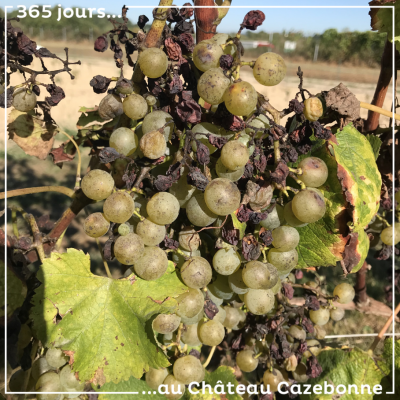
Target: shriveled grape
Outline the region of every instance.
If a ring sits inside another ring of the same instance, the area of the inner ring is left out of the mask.
[[[160,248],[156,246],[145,247],[141,256],[134,261],[134,270],[142,279],[150,281],[158,279],[163,276],[166,271],[168,267],[168,259],[166,253]]]
[[[303,113],[306,119],[310,121],[317,121],[323,114],[323,105],[320,99],[316,97],[310,97],[304,101],[304,108]]]
[[[302,174],[297,177],[308,187],[318,187],[323,185],[326,181],[328,177],[328,169],[324,161],[317,157],[307,157],[300,162],[298,167],[302,169]]]
[[[110,222],[105,218],[103,213],[98,212],[90,215],[85,219],[83,224],[84,230],[87,235],[91,237],[96,238],[100,237],[106,234],[110,226]]]
[[[325,214],[326,208],[325,199],[318,191],[308,188],[301,191],[295,195],[292,201],[292,210],[295,216],[301,221],[309,223],[315,222],[322,218]]]
[[[114,181],[111,175],[105,171],[98,169],[93,169],[86,174],[83,178],[81,184],[82,190],[87,197],[93,200],[103,200],[110,196],[114,187]]]
[[[208,208],[214,213],[218,215],[227,215],[235,211],[239,207],[241,199],[241,195],[239,190],[234,183],[227,179],[222,178],[218,178],[211,181],[207,186],[204,193],[204,199],[206,203]]]
[[[143,242],[146,246],[156,246],[161,243],[164,239],[166,235],[166,229],[164,225],[159,225],[154,223],[148,219],[144,219],[138,223],[136,229],[136,233],[142,238]]]
[[[117,129],[111,134],[109,143],[110,147],[114,148],[118,152],[126,156],[133,154],[138,147],[139,143],[137,135],[130,129],[123,127]]]
[[[226,249],[222,249],[218,250],[215,254],[213,258],[213,267],[219,274],[224,275],[230,275],[238,270],[241,264],[241,259],[239,253],[232,248]]]
[[[134,201],[130,195],[126,192],[119,191],[112,194],[106,199],[103,206],[103,210],[105,218],[113,222],[118,223],[124,223],[130,219],[134,211],[135,207]]]
[[[177,330],[180,324],[181,320],[181,318],[175,314],[159,314],[153,321],[153,329],[157,332],[162,334],[166,334],[171,333]]]
[[[217,219],[217,215],[210,210],[206,204],[204,197],[204,193],[200,193],[192,197],[188,202],[186,208],[186,213],[189,220],[193,225],[203,227],[207,226],[213,223]]]
[[[146,49],[141,53],[138,61],[140,66],[140,68],[145,76],[155,79],[160,77],[167,71],[168,65],[168,58],[164,52],[160,49],[155,47],[151,47]]]
[[[114,248],[114,252],[115,256],[119,262],[125,265],[131,265],[135,263],[142,255],[144,251],[144,245],[141,237],[134,233],[130,233],[125,236],[121,236],[115,241]]]
[[[273,240],[272,244],[274,248],[282,252],[289,251],[296,248],[299,242],[300,238],[298,231],[295,228],[285,225],[277,228],[272,231]]]
[[[285,63],[282,57],[278,54],[272,52],[268,52],[263,54],[259,56],[255,63],[253,70],[253,74],[256,80],[261,84],[265,86],[274,86],[280,83],[285,77],[287,68]]]
[[[224,71],[220,68],[211,68],[202,75],[199,80],[197,86],[198,90],[198,94],[208,103],[212,105],[216,105],[223,102],[223,96],[226,90],[231,82],[229,78],[225,76]]]
[[[182,357],[181,357],[176,360],[173,366],[173,373],[176,379],[177,379],[185,384],[189,384],[192,382],[200,382],[202,379],[204,373],[203,369],[204,369],[199,359],[191,355],[187,355]]]
[[[244,372],[251,372],[255,370],[257,368],[259,361],[258,359],[254,358],[254,352],[251,350],[243,350],[239,352],[238,352],[236,356],[236,362],[239,368]]]
[[[224,94],[223,100],[228,111],[237,116],[245,116],[250,114],[254,109],[257,105],[258,99],[258,95],[256,91],[253,86],[249,83],[245,81],[240,81],[242,82],[235,83],[228,87]]]
[[[123,114],[123,105],[120,96],[112,94],[107,94],[101,101],[99,105],[98,112],[101,118],[105,120],[113,119]]]
[[[143,136],[140,140],[140,148],[144,155],[144,156],[154,160],[160,158],[165,154],[166,148],[166,144],[164,136],[160,131],[153,131],[145,134]]]
[[[206,286],[210,283],[212,276],[212,270],[210,265],[207,260],[201,257],[193,257],[182,265],[181,270],[181,275],[182,279],[187,286],[191,288],[198,289],[202,288]]]
[[[216,346],[220,344],[223,340],[225,335],[225,331],[224,327],[219,321],[210,320],[206,322],[199,323],[198,328],[198,335],[200,340],[204,345],[211,346]]]
[[[270,311],[274,306],[274,295],[270,289],[266,290],[256,289],[251,289],[246,293],[244,295],[244,301],[246,305],[250,312],[256,315],[263,315]]]
[[[231,170],[236,170],[241,167],[244,167],[247,163],[249,159],[249,152],[247,147],[238,140],[233,140],[226,143],[223,147],[221,151],[221,161],[225,167]]]

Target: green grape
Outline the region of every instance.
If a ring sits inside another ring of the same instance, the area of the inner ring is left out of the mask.
[[[140,141],[140,148],[143,153],[145,157],[155,160],[161,157],[165,154],[167,148],[164,136],[160,131],[154,131],[144,134]]]
[[[239,269],[228,277],[229,286],[231,290],[235,293],[240,294],[245,294],[250,289],[246,285],[243,280],[242,271],[243,270]]]
[[[62,369],[59,375],[60,382],[62,387],[62,391],[83,391],[84,389],[85,383],[77,379],[74,372],[72,371],[70,366],[66,364]]]
[[[177,330],[179,326],[181,321],[181,317],[180,317],[175,314],[159,314],[153,321],[152,326],[153,324],[153,328],[157,333],[166,334],[171,333]]]
[[[179,203],[181,208],[185,209],[189,201],[192,197],[196,191],[196,187],[192,186],[187,183],[187,172],[185,172],[180,178],[177,182],[173,183],[169,190],[169,193],[176,197]]]
[[[103,208],[104,215],[107,220],[117,223],[124,223],[130,219],[135,209],[135,205],[133,200],[129,193],[120,191],[122,192],[116,192],[112,194],[108,197],[104,203]]]
[[[347,283],[341,283],[335,287],[333,292],[333,296],[338,296],[338,300],[337,301],[342,304],[347,304],[354,300],[355,294],[355,292],[354,287]]]
[[[226,315],[224,320],[222,323],[226,328],[231,329],[237,325],[239,323],[240,319],[240,314],[238,309],[233,307],[225,306],[224,308]]]
[[[226,215],[230,214],[240,207],[241,195],[239,190],[234,183],[227,179],[222,178],[218,178],[211,181],[207,186],[204,193],[204,199],[208,208],[214,213],[218,215]]]
[[[159,386],[163,383],[164,379],[168,376],[168,370],[165,368],[159,369],[155,369],[151,367],[150,367],[148,372],[145,375],[145,380],[148,386],[152,389],[156,391],[157,391]]]
[[[243,269],[242,274],[243,281],[246,285],[248,287],[252,289],[271,289],[277,283],[278,279],[278,275],[276,269],[273,265],[269,265],[258,261],[249,261]]]
[[[167,71],[168,65],[168,58],[165,53],[161,49],[153,47],[145,49],[141,54],[138,61],[141,69],[144,75],[150,78],[156,79],[161,77]]]
[[[224,94],[223,98],[226,107],[231,114],[238,116],[245,116],[250,114],[257,105],[258,100],[258,96],[257,92],[251,84],[245,81],[241,81],[230,85]]]
[[[287,278],[288,282],[293,283],[293,284],[296,283],[296,278],[294,274],[292,273],[290,273]]]
[[[124,110],[123,111],[123,106],[121,98],[117,95],[111,94],[107,94],[101,101],[98,109],[98,113],[102,119],[106,120],[113,119],[123,114]]]
[[[282,282],[280,278],[278,276],[278,280],[276,284],[271,288],[271,292],[272,291],[274,295],[278,293],[278,291],[279,293],[282,287]]]
[[[222,45],[226,43],[229,38],[229,35],[224,33],[216,33],[212,38],[207,40],[208,41],[214,42],[220,45]]]
[[[212,278],[212,270],[210,265],[207,260],[201,257],[192,257],[182,265],[181,270],[181,276],[183,281],[189,288],[198,289],[205,287],[209,284]]]
[[[225,167],[231,170],[237,170],[237,169],[245,166],[249,160],[249,153],[248,149],[244,144],[237,140],[233,140],[226,143],[223,147],[221,151],[221,161]]]
[[[314,187],[316,188],[322,186],[326,181],[328,177],[328,169],[324,161],[319,158],[315,157],[307,157],[300,162],[298,167],[302,169],[302,174],[297,177],[308,187]]]
[[[308,225],[308,223],[305,223],[299,220],[294,214],[292,208],[292,201],[291,201],[285,205],[284,210],[284,217],[287,224],[293,227],[298,228]]]
[[[213,258],[213,267],[219,274],[224,275],[230,275],[238,270],[241,264],[241,259],[239,253],[232,248],[226,249],[222,249],[218,250],[215,254]]]
[[[239,316],[239,320],[237,324],[233,327],[232,326],[232,330],[238,330],[242,328],[243,328],[244,324],[246,320],[246,314],[243,310],[239,309],[238,310]]]
[[[298,231],[295,228],[285,225],[277,228],[272,231],[272,236],[273,240],[272,244],[276,250],[278,250],[282,252],[289,251],[296,248],[299,242],[300,238]]]
[[[223,340],[225,335],[225,331],[224,327],[219,321],[209,320],[205,322],[200,322],[198,325],[198,336],[200,340],[204,345],[211,346],[216,346],[220,344]]]
[[[124,236],[132,232],[130,226],[125,223],[123,224],[122,224],[118,227],[118,231],[119,235]]]
[[[304,383],[308,381],[307,369],[306,365],[303,363],[299,363],[295,370],[295,371],[292,372],[293,377],[296,381],[300,383]]]
[[[292,343],[296,340],[303,340],[303,342],[306,338],[306,331],[299,325],[292,325],[288,330],[287,340]]]
[[[83,224],[84,230],[87,235],[91,237],[96,238],[100,237],[104,235],[108,232],[110,226],[110,222],[105,218],[103,213],[97,212],[90,215],[85,219]]]
[[[178,268],[181,268],[182,266],[189,258],[197,256],[201,256],[201,254],[200,250],[188,251],[181,248],[178,249],[181,250],[183,254],[181,254],[174,252],[172,255],[172,259],[174,263],[176,263]]]
[[[314,327],[314,335],[316,339],[320,340],[324,339],[326,335],[326,331],[322,326],[316,325]]]
[[[309,223],[318,221],[320,219],[325,215],[326,207],[325,200],[323,196],[317,191],[311,188],[307,188],[302,190],[293,197],[292,204],[292,210],[295,216],[301,221]]]
[[[55,369],[55,367],[50,366],[47,361],[45,357],[40,357],[33,362],[31,370],[31,375],[35,382],[38,380],[41,375],[47,372]]]
[[[128,95],[132,93],[133,92],[137,93],[137,88],[135,91],[135,86],[140,86],[136,83],[134,83],[127,79],[123,78],[119,80],[118,80],[115,87],[116,92],[124,95]]]
[[[278,228],[283,221],[283,218],[279,216],[279,213],[282,208],[281,206],[277,205],[273,208],[273,209],[268,215],[266,219],[265,219],[260,222],[260,226],[264,227],[265,229],[270,230],[277,228]]]
[[[117,129],[111,134],[110,139],[109,145],[122,155],[128,156],[134,153],[137,148],[139,143],[137,135],[130,129],[122,127]]]
[[[323,308],[321,307],[320,309],[316,310],[310,310],[309,312],[310,318],[313,323],[317,325],[323,326],[324,325],[329,322],[330,317],[330,313],[329,309]]]
[[[199,314],[199,312],[203,309],[204,305],[204,298],[202,293],[199,289],[195,289],[189,288],[189,291],[177,297],[176,300],[178,304],[177,315],[181,317],[183,316],[187,318],[192,318]]]
[[[143,121],[142,127],[143,135],[150,132],[157,131],[163,128],[163,134],[166,142],[170,140],[172,136],[174,125],[174,121],[171,115],[161,110],[158,110],[151,113],[147,114]]]
[[[143,243],[147,246],[156,246],[161,243],[164,239],[166,235],[166,229],[164,225],[159,225],[152,222],[148,219],[144,219],[138,223],[136,228],[136,232],[142,239]]]
[[[51,348],[47,350],[46,355],[46,359],[47,363],[52,367],[57,368],[59,368],[67,363],[67,358],[60,348]]]
[[[204,369],[199,359],[191,355],[187,355],[182,357],[181,357],[176,360],[173,366],[173,373],[176,379],[177,379],[185,384],[189,384],[192,382],[200,382],[204,374]]]
[[[226,318],[227,314],[227,313],[223,307],[221,306],[217,308],[219,309],[218,313],[214,316],[213,320],[217,321],[223,324],[224,326],[224,322]]]
[[[286,74],[287,68],[285,63],[282,57],[278,54],[272,52],[268,52],[263,54],[259,56],[255,63],[253,70],[253,74],[256,80],[261,84],[265,86],[274,86],[279,84],[284,78]]]
[[[388,227],[384,229],[383,230],[380,235],[380,238],[385,245],[392,246],[397,245],[400,241],[400,230],[396,227],[395,223],[395,227],[391,226]],[[394,232],[394,239],[393,236],[393,230]]]
[[[251,120],[248,128],[247,126],[245,132],[256,139],[258,139],[265,135],[264,137],[268,137],[268,133],[265,133],[265,130],[269,129],[270,127],[268,118],[263,114],[260,114],[260,115]]]
[[[244,131],[242,131],[236,141],[240,142],[241,143],[247,148],[249,156],[251,156],[254,152],[255,148],[255,144],[250,144],[250,142],[252,138]]]
[[[196,324],[186,325],[185,324],[184,329],[182,333],[181,339],[183,343],[189,346],[194,347],[201,346],[201,342],[198,336],[198,323],[194,323]]]
[[[276,392],[278,389],[278,385],[282,382],[286,382],[289,384],[289,380],[286,371],[275,369],[273,369],[273,371],[266,370],[263,376],[263,381],[265,388],[270,388],[268,389],[272,392]]]
[[[231,82],[229,78],[225,76],[224,71],[220,68],[212,68],[207,71],[203,73],[199,80],[197,85],[198,93],[203,100],[212,105],[217,105],[223,102],[223,96],[226,90],[229,86]]]
[[[193,51],[193,59],[194,63],[199,70],[204,72],[210,69],[219,67],[219,62],[220,58],[224,53],[222,47],[218,44],[211,41],[206,40],[201,42],[196,45]]]
[[[185,384],[177,380],[174,376],[175,375],[168,375],[165,379],[163,383],[165,385],[167,385],[165,392],[170,394],[165,394],[164,396],[169,400],[177,400],[181,398],[184,395],[185,391]]]
[[[12,104],[16,110],[23,112],[27,112],[35,108],[37,103],[37,98],[36,94],[32,92],[28,92],[25,88],[19,88],[13,92],[13,102]]]
[[[330,318],[334,321],[339,321],[343,319],[345,314],[345,310],[341,308],[330,309]]]
[[[149,106],[155,106],[157,102],[157,98],[152,95],[147,95],[145,98],[146,101]]]
[[[221,160],[221,158],[219,158],[216,164],[215,171],[219,178],[223,178],[228,179],[234,182],[238,181],[243,175],[245,170],[245,166],[239,168],[235,170],[231,170],[224,166]]]
[[[131,265],[135,263],[141,257],[144,252],[144,246],[142,238],[134,233],[130,233],[125,236],[121,236],[115,241],[114,248],[114,252],[115,256],[120,263],[126,265]]]
[[[135,259],[134,264],[134,269],[137,274],[144,280],[151,281],[159,279],[167,271],[168,267],[168,259],[166,253],[160,248],[156,246],[151,246],[149,247],[145,247],[143,252],[139,258]]]
[[[281,276],[289,273],[292,269],[296,267],[298,260],[298,254],[295,249],[285,252],[281,252],[275,249],[271,249],[268,253],[268,261],[275,266]]]
[[[37,382],[36,381],[35,391],[40,392],[58,392],[62,391],[59,375],[52,371],[51,372],[47,372],[40,376]],[[40,398],[42,399],[53,400],[57,399],[57,395],[46,395]],[[36,397],[39,399],[39,396]]]
[[[176,220],[179,214],[180,207],[178,200],[174,196],[169,193],[164,192],[160,192],[155,194],[149,201],[146,208],[149,218],[152,222],[161,225],[165,225],[170,224]]]
[[[185,317],[186,316],[181,316],[181,322],[187,325],[197,324],[200,321],[204,318],[204,309],[202,308],[199,313],[195,316],[191,318]]]
[[[308,350],[306,350],[303,354],[304,357],[308,358],[312,356],[312,355],[317,356],[321,353],[322,347],[318,340],[312,339],[306,341]]]
[[[196,134],[196,140],[200,141],[203,144],[208,147],[211,155],[218,149],[210,143],[207,135],[211,134],[217,137],[223,137],[227,139],[233,138],[234,134],[228,132],[221,127],[217,125],[211,123],[203,122],[194,126],[192,130],[193,133]],[[197,145],[195,140],[191,142],[192,149],[195,153],[197,150]]]
[[[271,290],[251,289],[246,293],[244,295],[244,301],[246,306],[250,312],[256,315],[263,315],[270,311],[274,306],[274,295]]]
[[[254,352],[251,350],[245,350],[238,352],[236,356],[236,362],[241,371],[246,372],[251,372],[255,370],[257,368],[259,361],[258,359],[254,358]]]
[[[110,174],[102,170],[98,169],[95,169],[88,172],[83,178],[81,183],[82,191],[89,199],[94,200],[103,200],[110,196],[114,187],[114,180]]]
[[[216,291],[215,290],[212,285],[209,285],[207,288],[207,292],[206,292],[208,297],[212,302],[218,306],[222,305],[222,304],[224,300],[223,298],[216,295],[212,290]],[[233,293],[230,293],[229,296],[233,297]]]
[[[197,250],[201,242],[199,234],[191,227],[183,227],[179,233],[179,245],[184,249],[188,251],[192,251]]]
[[[320,99],[316,97],[310,97],[304,101],[304,108],[303,113],[306,119],[310,121],[317,121],[323,114],[323,105]]]
[[[25,386],[28,379],[28,371],[25,371],[21,369],[19,369],[19,370],[13,373],[10,378],[9,383],[9,391],[13,392],[17,392],[21,391],[24,386]]]
[[[217,215],[212,212],[207,206],[204,197],[204,193],[199,193],[192,197],[188,202],[186,207],[186,211],[187,217],[192,224],[196,226],[204,227],[209,225],[213,223],[217,219]]]
[[[137,120],[141,119],[145,117],[148,111],[148,106],[146,100],[141,96],[137,94],[131,94],[124,99],[123,104],[123,110],[126,115],[133,120]]]
[[[208,287],[209,292],[211,292],[215,297],[226,300],[228,301],[233,299],[235,295],[229,285],[228,276],[226,276],[218,274],[216,280],[210,285]]]

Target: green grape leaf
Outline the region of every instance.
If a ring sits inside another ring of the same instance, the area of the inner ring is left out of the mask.
[[[246,229],[247,225],[246,222],[243,222],[243,223],[239,221],[235,213],[232,213],[231,216],[234,228],[239,230],[239,239],[242,240],[245,234]]]
[[[164,400],[167,398],[165,396],[153,390],[149,387],[145,381],[137,379],[132,376],[126,381],[118,382],[119,383],[110,382],[105,384],[100,388],[96,388],[95,385],[92,385],[93,389],[99,392],[98,400],[121,400],[121,394],[101,394],[101,392],[120,392],[127,393],[132,392],[131,395],[124,394],[123,397],[124,400],[137,400],[142,397],[140,396],[145,394],[145,399],[152,400]]]
[[[366,257],[369,247],[369,242],[364,229],[378,210],[380,198],[381,178],[376,164],[374,151],[369,141],[351,125],[347,125],[342,131],[338,132],[327,141],[317,141],[311,155],[323,159],[328,168],[328,178],[324,185],[319,188],[326,200],[327,209],[323,218],[302,228],[298,228],[300,239],[297,249],[299,256],[298,268],[303,268],[315,266],[334,266],[339,260],[349,272],[357,272],[361,267]]]
[[[178,278],[173,263],[169,262],[168,271],[157,281],[145,281],[132,274],[127,278],[115,280],[94,275],[90,271],[90,257],[82,252],[74,249],[68,249],[66,254],[52,253],[51,258],[46,259],[38,272],[37,277],[42,283],[33,298],[34,305],[31,311],[35,331],[46,347],[59,347],[71,357],[73,371],[78,372],[80,380],[90,380],[101,383],[127,380],[131,375],[139,379],[150,367],[157,368],[169,366],[168,359],[156,344],[151,326],[151,318],[160,313],[173,313],[178,305],[174,298],[188,290]]]
[[[87,130],[90,128],[91,131],[96,130],[115,125],[115,120],[110,121],[106,121],[101,118],[98,112],[98,107],[91,108],[81,107],[79,110],[81,113],[76,125],[79,130]]]
[[[375,135],[371,134],[368,134],[366,137],[372,148],[374,153],[375,159],[376,160],[378,159],[380,150],[382,143],[381,139]]]
[[[234,374],[233,368],[225,366],[221,366],[211,373],[207,371],[205,378],[205,383],[209,384],[212,388],[216,389],[216,385],[221,384],[226,388],[228,383],[233,384],[231,392],[236,392],[235,388],[239,385]],[[228,394],[228,393],[224,395],[226,399],[231,400],[239,400],[242,398],[237,394]]]
[[[27,292],[27,288],[18,277],[14,274],[10,268],[7,268],[7,317],[10,317],[18,307],[21,307],[25,299]],[[5,317],[5,311],[4,296],[1,296],[0,317]],[[5,277],[5,265],[3,260],[0,260],[0,276]],[[4,293],[5,287],[5,281],[1,278],[1,292]]]
[[[340,396],[340,400],[371,400],[374,394],[369,394],[366,389],[362,395],[361,385],[368,385],[371,389],[371,393],[374,386],[380,384],[383,375],[382,372],[376,364],[373,358],[367,353],[357,348],[351,349],[346,349],[328,349],[321,352],[318,356],[318,360],[323,370],[322,374],[318,378],[310,379],[306,384],[311,384],[314,389],[316,385],[322,385],[322,394],[301,395],[301,400],[333,400],[339,397],[335,390],[331,395],[324,391],[324,383],[332,385],[335,389],[338,385],[344,385],[346,388],[346,393]],[[349,385],[356,385],[359,394],[354,394],[354,386],[351,393],[347,390]],[[339,389],[343,390],[343,386]]]

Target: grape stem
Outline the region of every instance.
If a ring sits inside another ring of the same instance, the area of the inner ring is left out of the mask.
[[[246,62],[242,61],[241,64],[241,66],[251,66],[249,67],[254,68],[255,64],[255,61],[250,62]]]
[[[304,182],[297,178],[297,177],[294,173],[290,172],[289,172],[289,176],[295,180],[297,184],[299,184],[302,190],[305,189],[306,189],[306,184],[305,186]],[[290,167],[289,170],[290,171]]]
[[[216,346],[213,346],[211,349],[207,359],[204,363],[203,366],[203,368],[206,368],[209,364],[210,363],[216,349]]]
[[[139,209],[138,207],[133,213],[134,215],[140,219],[140,221],[144,221],[146,219],[142,216],[141,216],[139,212],[138,213]]]
[[[301,168],[292,168],[288,167],[288,170],[293,173],[298,175],[302,175],[303,173],[303,172]]]
[[[81,154],[79,148],[79,147],[73,138],[63,130],[62,129],[58,129],[58,131],[68,137],[69,139],[73,144],[75,146],[78,157],[78,161],[76,177],[75,190],[78,190],[80,187],[81,175],[80,177],[81,165]]]
[[[386,225],[386,227],[390,227],[390,225],[388,221],[384,218],[378,214],[376,214],[376,218],[378,219]]]
[[[104,265],[108,278],[113,279],[112,275],[109,268],[107,261],[104,258],[103,252],[99,241],[99,238],[95,238],[97,244],[103,261]]]
[[[15,197],[23,195],[38,193],[49,192],[56,192],[64,194],[72,198],[73,197],[75,193],[72,189],[62,186],[44,186],[42,187],[38,187],[19,189],[9,191],[0,193],[0,200],[2,199]]]
[[[360,108],[363,108],[371,111],[376,112],[380,114],[388,117],[391,118],[393,117],[393,113],[390,111],[385,110],[380,107],[368,103],[362,102],[360,102]],[[394,119],[400,121],[400,115],[395,113],[394,114]]]
[[[400,302],[395,309],[393,314],[390,316],[370,347],[369,352],[373,353],[379,343],[392,323],[394,319],[394,318],[400,311]]]
[[[19,239],[19,234],[17,224],[17,211],[13,208],[12,207],[11,214],[12,220],[13,232],[14,236],[18,239]]]

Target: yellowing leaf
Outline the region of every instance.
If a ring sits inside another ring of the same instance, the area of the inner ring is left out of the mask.
[[[81,380],[93,380],[97,382],[116,382],[127,379],[131,376],[139,378],[151,367],[156,368],[169,366],[168,360],[154,340],[150,319],[155,315],[161,313],[173,313],[178,303],[174,298],[186,291],[187,287],[178,279],[172,261],[165,275],[156,281],[145,281],[133,275],[123,279],[116,280],[94,275],[90,271],[90,257],[82,252],[74,249],[68,249],[67,254],[52,253],[51,258],[45,260],[37,275],[42,284],[37,290],[33,300],[34,304],[31,313],[37,335],[47,347],[55,346],[73,353],[73,370],[77,372]],[[63,318],[59,322],[56,319],[57,314]]]

